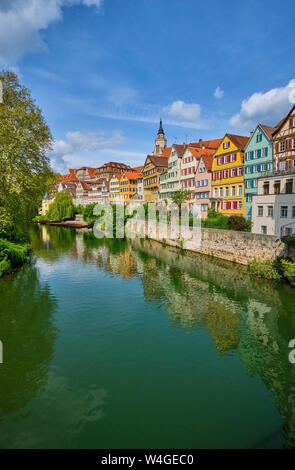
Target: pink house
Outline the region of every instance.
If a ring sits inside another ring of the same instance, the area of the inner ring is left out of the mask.
[[[211,206],[212,177],[212,173],[211,173],[214,155],[214,151],[211,155],[202,155],[199,160],[195,175],[195,203],[199,206],[201,218],[206,218],[208,210]]]

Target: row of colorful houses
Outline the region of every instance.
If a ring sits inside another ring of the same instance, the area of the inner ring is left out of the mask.
[[[129,203],[130,201],[149,202],[171,201],[172,196],[178,191],[185,190],[189,193],[189,205],[198,206],[199,212],[203,218],[207,217],[209,208],[213,208],[223,214],[243,216],[253,222],[253,231],[258,233],[282,235],[295,232],[295,149],[295,105],[289,112],[275,127],[258,124],[250,136],[227,134],[220,138],[189,143],[177,144],[168,147],[161,120],[152,155],[147,155],[143,166],[133,168],[123,163],[109,162],[97,168],[83,167],[76,170],[71,168],[67,175],[62,176],[57,191],[65,189],[70,193],[76,204],[86,205],[91,202]]]

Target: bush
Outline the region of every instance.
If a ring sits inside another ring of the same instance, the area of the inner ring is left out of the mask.
[[[291,248],[295,249],[295,236],[290,235],[288,236],[282,237],[282,241],[290,248]]]
[[[208,211],[208,215],[207,219],[202,220],[201,225],[202,223],[202,227],[209,228],[219,229],[228,230],[229,218],[229,217],[217,212],[213,209],[209,209]]]
[[[281,259],[280,264],[281,262],[281,267],[283,274],[284,278],[288,280],[289,281],[291,285],[295,287],[295,264],[294,262],[283,259]]]
[[[18,245],[13,243],[6,240],[0,239],[0,277],[5,272],[9,271],[9,270],[20,266],[25,263],[28,257],[29,249],[27,245]]]
[[[230,230],[239,231],[250,232],[251,230],[251,222],[245,218],[246,217],[233,215],[229,217],[228,225],[229,229]]]
[[[274,263],[269,260],[262,261],[255,259],[249,263],[249,266],[250,272],[258,277],[263,278],[270,280],[277,280],[281,278],[281,277],[276,268],[274,264]]]

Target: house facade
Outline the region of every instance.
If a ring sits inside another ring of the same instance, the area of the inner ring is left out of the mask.
[[[267,235],[275,235],[279,237],[290,235],[295,233],[295,174],[275,174],[269,177],[260,178],[258,181],[257,195],[253,195],[252,218],[252,232]]]
[[[213,201],[212,206],[218,211],[228,216],[235,215],[244,216],[245,211],[244,202],[244,151],[249,139],[248,137],[230,134],[226,134],[223,140],[215,153],[212,168],[212,193]]]
[[[117,202],[120,202],[120,182],[121,174],[116,172],[117,173],[114,173],[110,179],[109,184],[109,200],[110,204],[113,204]]]
[[[200,157],[195,176],[195,202],[198,207],[198,216],[202,218],[207,218],[208,210],[211,206],[212,177],[212,173],[213,155],[208,155]]]
[[[130,172],[124,172],[121,177],[120,182],[120,201],[128,204],[130,200],[130,198],[132,198],[137,195],[138,189],[138,180],[142,178],[142,175],[139,173],[134,172],[136,171],[132,171]]]
[[[144,198],[145,202],[156,202],[159,200],[160,180],[160,176],[167,170],[168,166],[168,157],[164,156],[147,155],[144,166],[142,172],[143,176],[143,180]]]
[[[168,164],[167,171],[163,173],[160,177],[160,192],[159,196],[160,200],[171,200],[171,196],[181,189],[180,176],[181,178],[181,160],[187,146],[183,145],[174,144],[170,149],[168,156]]]
[[[275,130],[273,134],[274,158],[275,167],[275,171],[278,172],[295,173],[295,104],[286,117],[277,125]]]
[[[252,215],[252,201],[253,195],[257,194],[258,178],[262,177],[267,174],[272,174],[273,170],[273,148],[272,135],[274,131],[274,128],[260,124],[258,124],[249,141],[245,148],[244,171],[245,195],[245,217],[251,221]]]

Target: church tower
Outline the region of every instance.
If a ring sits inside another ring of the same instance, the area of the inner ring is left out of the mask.
[[[153,155],[158,156],[160,156],[167,145],[167,140],[166,140],[164,131],[162,125],[162,119],[160,119],[160,124],[158,132],[157,137],[155,140],[155,145],[153,153]]]

